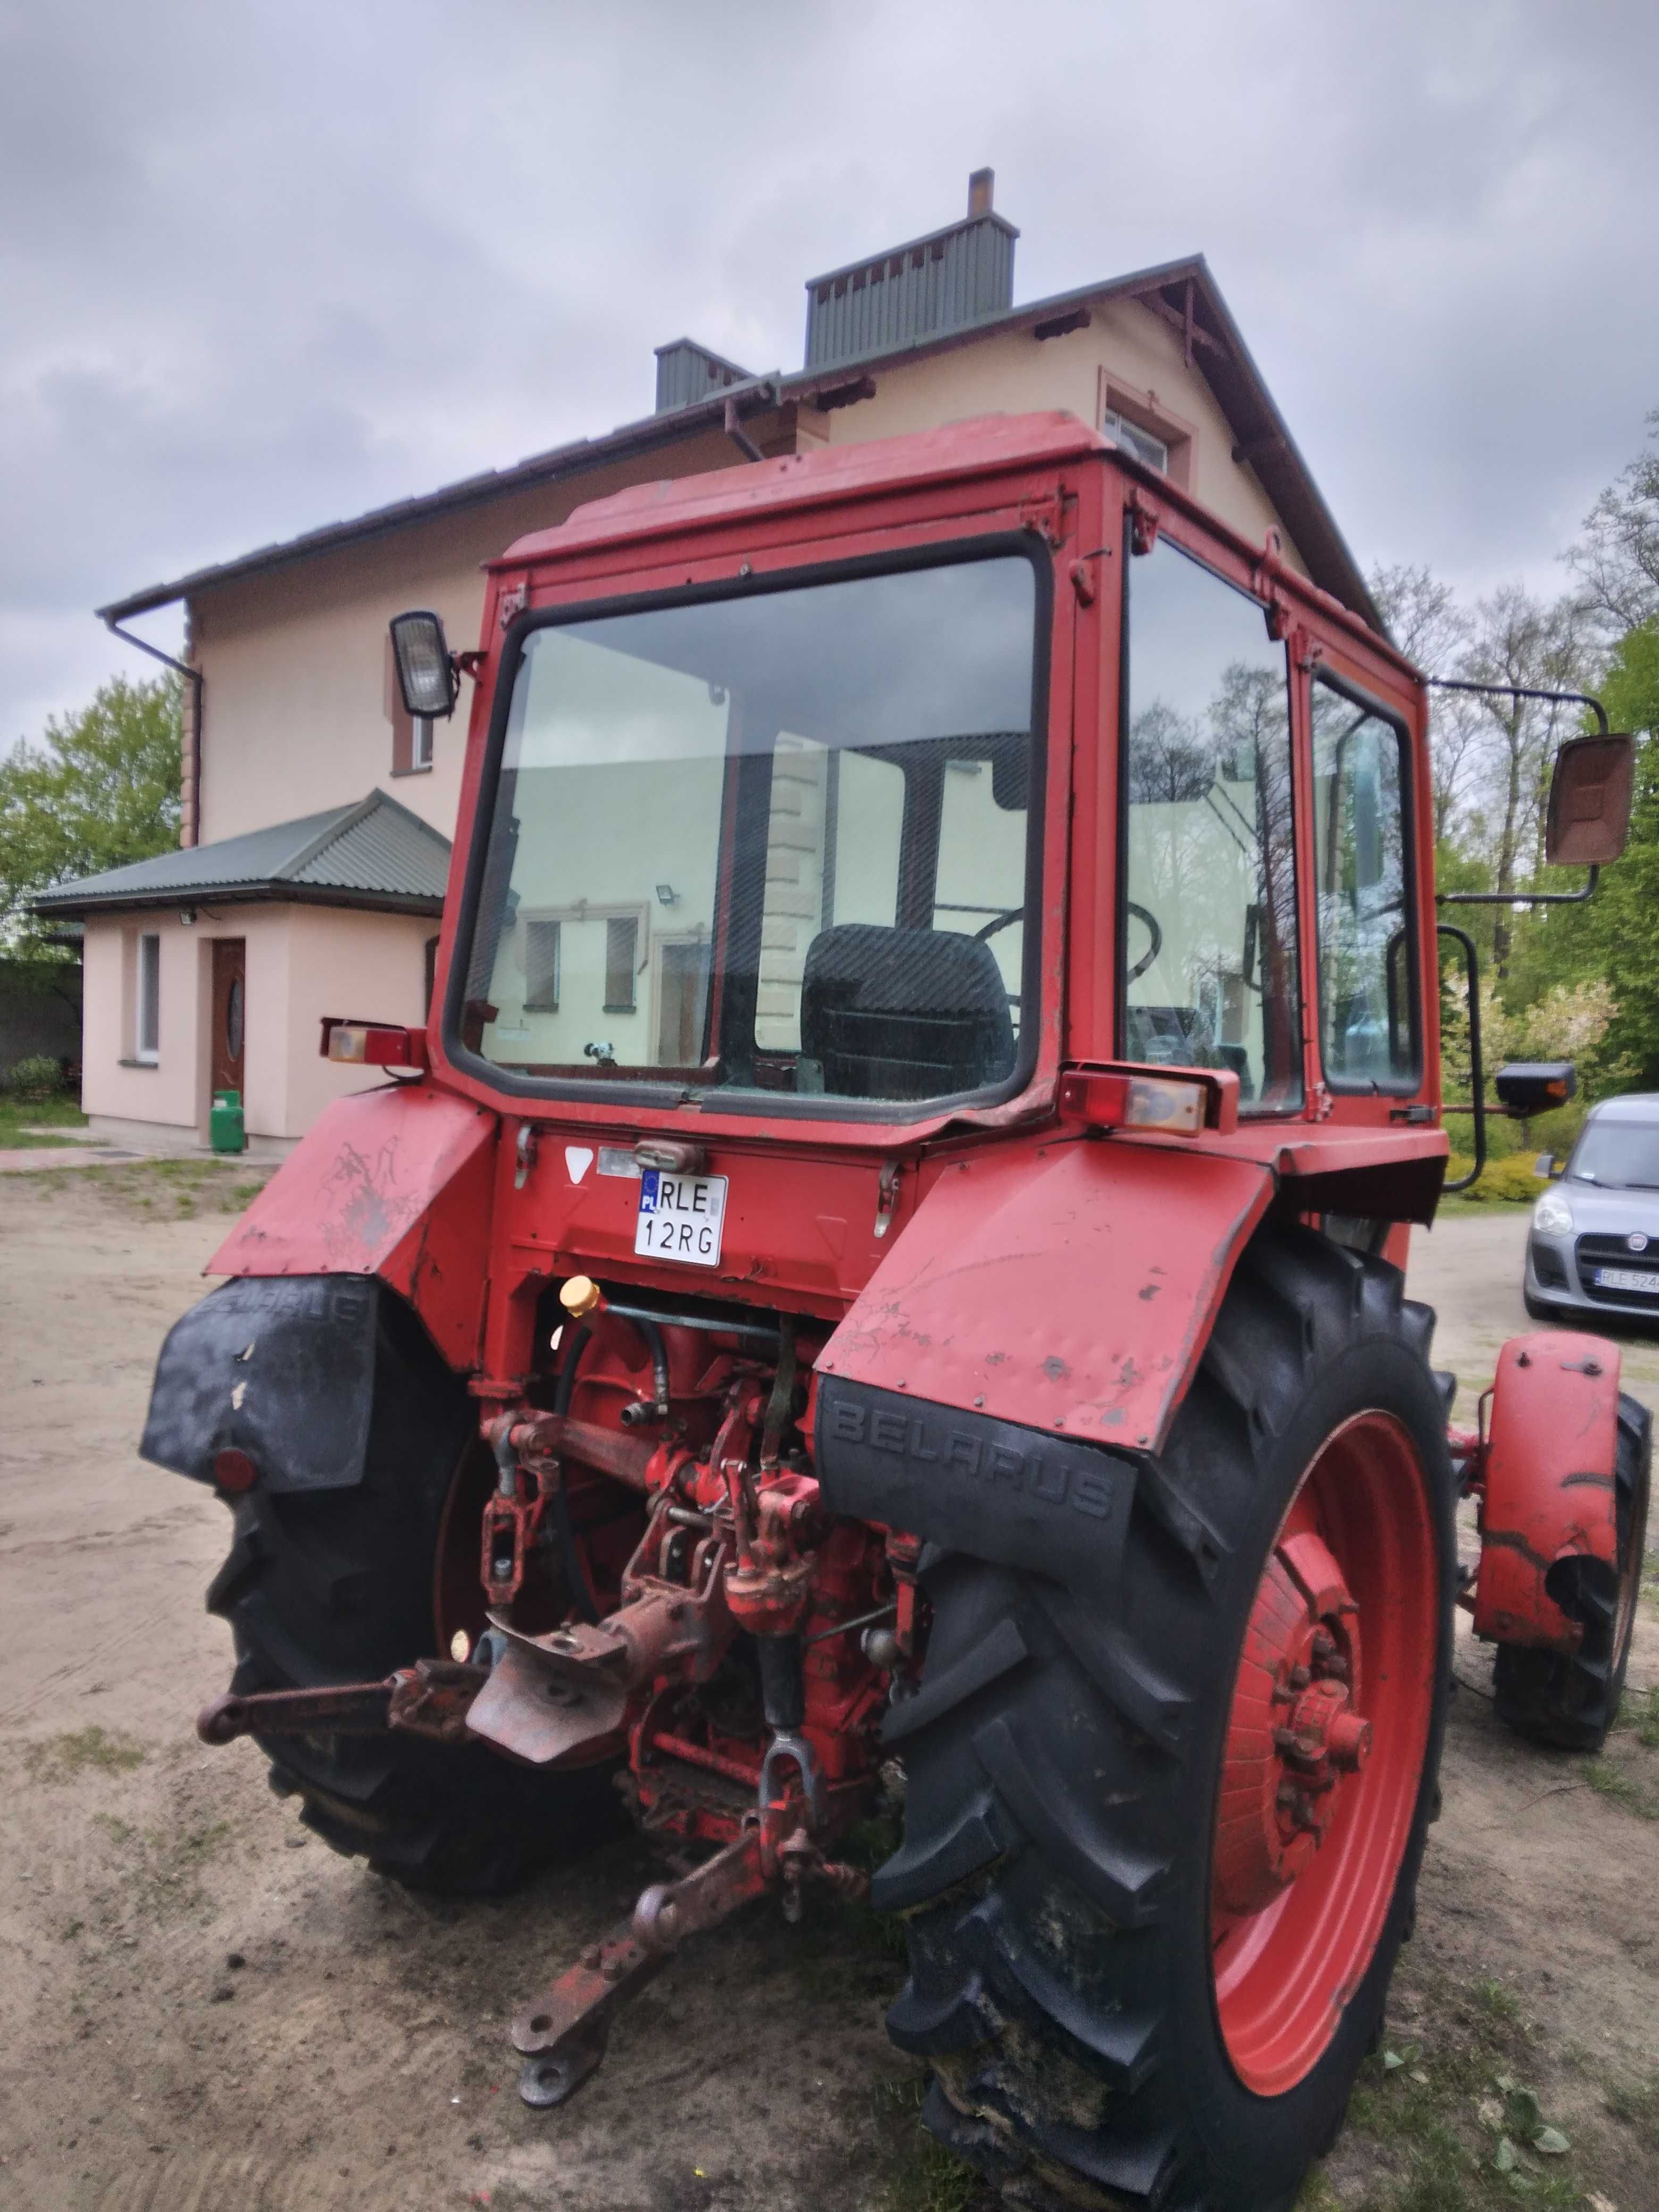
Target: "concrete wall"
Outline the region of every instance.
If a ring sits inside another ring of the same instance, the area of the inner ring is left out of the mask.
[[[481,565],[527,532],[556,526],[576,506],[641,482],[724,468],[742,459],[729,440],[715,433],[684,445],[393,533],[375,541],[205,592],[192,604],[192,643],[204,681],[200,843],[360,799],[378,785],[448,836],[456,816],[471,689],[465,682],[454,719],[437,727],[432,769],[394,776],[386,689],[387,621],[396,611],[427,606],[441,615],[453,647],[462,650],[477,645],[484,592]]]
[[[226,908],[186,929],[175,912],[88,919],[85,933],[82,1106],[100,1124],[125,1124],[136,1142],[206,1136],[210,1088],[212,945],[216,938],[243,938],[246,946],[246,999],[244,1109],[249,1135],[284,1140],[299,1136],[332,1098],[385,1079],[378,1074],[323,1061],[318,1054],[319,1024],[324,1013],[354,1014],[417,1024],[423,1019],[425,945],[436,924],[417,917],[308,907],[264,905]],[[148,931],[161,945],[159,1052],[154,1065],[140,1065],[134,1053],[137,939]]]

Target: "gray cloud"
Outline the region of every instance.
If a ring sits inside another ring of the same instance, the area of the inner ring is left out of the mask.
[[[1659,296],[1647,280],[1659,218],[1659,137],[1650,125],[1659,17],[1647,0],[1416,0],[1340,10],[1287,0],[1002,6],[983,0],[810,9],[728,0],[720,8],[460,0],[252,1],[0,3],[0,743],[82,700],[106,672],[143,665],[103,636],[86,611],[135,586],[635,416],[650,406],[653,345],[686,330],[757,368],[799,362],[805,276],[954,216],[969,167],[995,163],[1000,206],[1023,228],[1017,289],[1027,298],[1199,248],[1211,264],[1360,557],[1426,559],[1471,589],[1518,574],[1547,586],[1588,502],[1636,447],[1659,392]]]

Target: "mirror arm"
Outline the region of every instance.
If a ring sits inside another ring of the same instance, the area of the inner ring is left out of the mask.
[[[1468,1188],[1483,1172],[1486,1158],[1486,1142],[1484,1078],[1480,1022],[1478,957],[1473,939],[1459,927],[1442,922],[1436,925],[1437,936],[1455,939],[1462,951],[1466,972],[1468,1004],[1472,1105],[1466,1109],[1473,1114],[1474,1164],[1469,1174],[1442,1185],[1443,1194]]]
[[[1455,891],[1436,893],[1436,904],[1457,903],[1523,907],[1583,903],[1593,896],[1601,872],[1597,865],[1589,866],[1586,881],[1579,890],[1571,892],[1542,893]]]
[[[1478,695],[1498,696],[1558,703],[1580,704],[1589,707],[1596,717],[1599,735],[1610,735],[1608,719],[1601,702],[1593,695],[1425,676],[1421,678],[1425,686]]]

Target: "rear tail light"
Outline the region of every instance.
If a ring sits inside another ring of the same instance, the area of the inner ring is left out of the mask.
[[[327,1060],[349,1065],[403,1066],[424,1070],[428,1065],[425,1030],[325,1017],[321,1024],[320,1054]]]
[[[1238,1077],[1232,1070],[1170,1068],[1121,1066],[1067,1069],[1060,1077],[1057,1104],[1061,1118],[1093,1127],[1152,1129],[1194,1137],[1208,1131],[1224,1134],[1237,1128]]]

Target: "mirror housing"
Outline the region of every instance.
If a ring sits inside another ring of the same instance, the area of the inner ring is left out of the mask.
[[[447,720],[453,715],[459,694],[459,673],[448,647],[441,617],[428,611],[410,611],[394,617],[389,624],[393,655],[404,708],[412,717]]]
[[[1564,1062],[1510,1063],[1499,1069],[1495,1079],[1495,1088],[1501,1105],[1511,1118],[1525,1119],[1553,1110],[1575,1097],[1577,1089],[1576,1068],[1572,1063]]]
[[[1634,741],[1631,735],[1606,733],[1567,738],[1558,750],[1549,791],[1545,855],[1552,865],[1601,865],[1619,859],[1626,847],[1633,791]]]

